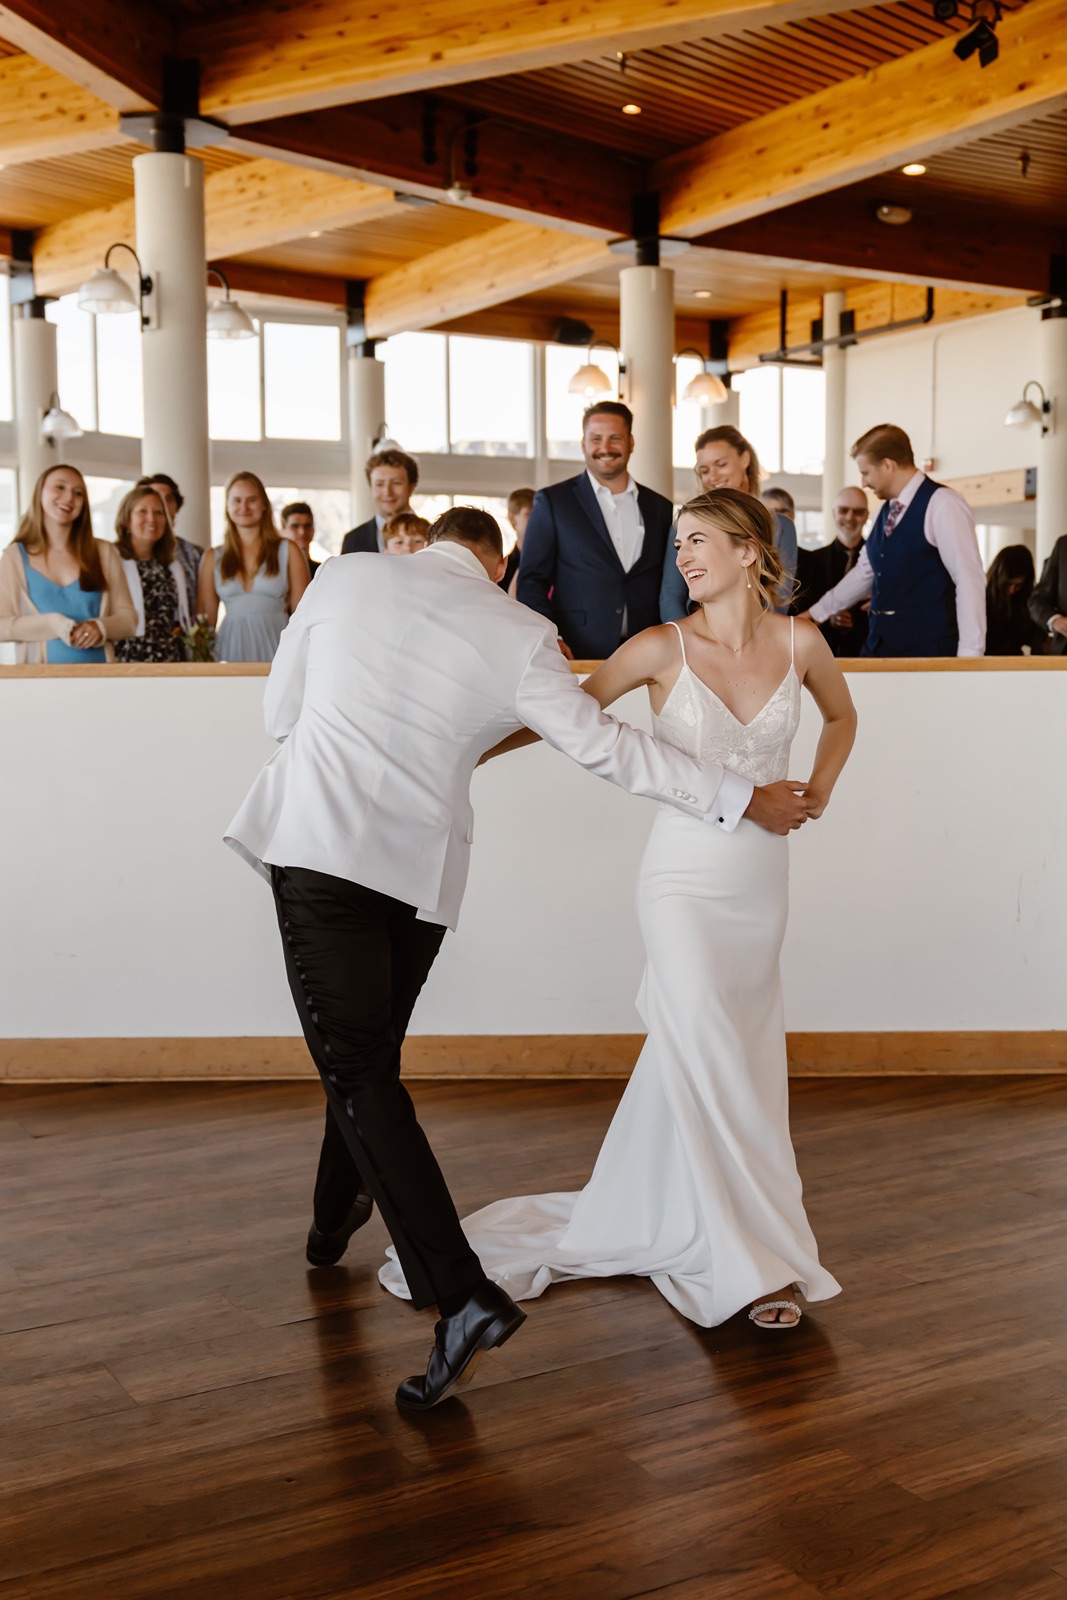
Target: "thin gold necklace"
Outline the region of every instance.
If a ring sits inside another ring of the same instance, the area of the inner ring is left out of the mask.
[[[729,650],[736,655],[740,653],[754,637],[766,614],[762,609],[760,615],[747,639],[743,640],[740,646],[735,647],[726,645],[724,641],[718,639],[711,631],[707,623],[706,612],[702,606],[702,612],[706,630],[710,639],[714,642]]]

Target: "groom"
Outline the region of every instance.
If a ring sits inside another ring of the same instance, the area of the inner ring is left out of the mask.
[[[287,971],[307,1045],[321,1076],[329,1106],[307,1251],[314,1264],[334,1263],[378,1203],[416,1307],[436,1304],[441,1312],[426,1373],[402,1382],[395,1397],[402,1408],[429,1409],[461,1379],[479,1350],[501,1345],[526,1316],[486,1275],[464,1237],[450,1193],[399,1077],[401,1047],[411,1012],[448,927],[455,929],[467,875],[472,826],[469,781],[480,758],[525,725],[598,776],[730,831],[744,815],[785,833],[803,804],[782,784],[763,791],[717,766],[705,766],[608,716],[581,690],[560,653],[555,627],[496,588],[505,566],[499,527],[488,513],[458,506],[434,523],[428,549],[405,561],[379,562],[362,553],[325,563],[284,631],[266,686],[266,730],[280,742],[226,833],[227,842],[272,881]]]

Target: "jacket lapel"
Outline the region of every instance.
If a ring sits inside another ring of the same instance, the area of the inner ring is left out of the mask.
[[[599,536],[616,565],[621,569],[621,563],[607,527],[595,493],[590,483],[587,472],[583,471],[580,476],[572,481],[572,487],[576,498],[589,523]]]

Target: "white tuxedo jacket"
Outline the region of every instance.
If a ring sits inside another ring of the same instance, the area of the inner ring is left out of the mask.
[[[473,817],[468,785],[481,755],[524,725],[592,772],[636,794],[671,803],[686,813],[732,829],[748,803],[752,786],[718,766],[704,765],[603,713],[580,687],[559,651],[556,627],[497,588],[469,548],[443,541],[412,557],[384,559],[360,552],[323,564],[284,631],[265,689],[266,731],[282,743],[261,772],[226,834],[226,842],[266,875],[264,864],[307,868],[349,880],[417,907],[420,917],[455,928],[467,877]]]

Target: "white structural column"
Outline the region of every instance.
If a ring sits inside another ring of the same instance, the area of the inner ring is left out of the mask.
[[[374,357],[372,345],[364,344],[351,347],[348,353],[348,408],[350,455],[350,509],[354,524],[362,523],[375,512],[365,471],[366,462],[385,423],[385,366]]]
[[[62,460],[62,446],[53,446],[42,439],[40,429],[43,414],[47,411],[52,393],[58,389],[56,327],[42,315],[24,314],[15,319],[13,327],[13,344],[15,387],[15,419],[18,460],[18,497],[20,512],[28,509],[35,483],[41,472]],[[30,313],[32,308],[26,305],[23,312]]]
[[[673,499],[673,442],[674,272],[661,266],[635,265],[620,272],[620,343],[627,370],[627,401],[634,415],[635,448],[629,469],[635,480]]]
[[[206,333],[206,257],[202,161],[183,154],[154,151],[134,158],[136,245],[144,273],[153,279],[153,325],[144,330],[142,341],[144,420],[141,469],[146,473],[165,472],[177,481],[185,498],[178,529],[182,536],[204,547],[210,546],[210,459]],[[116,256],[114,264],[121,269],[124,263]]]
[[[1067,533],[1067,317],[1060,306],[1042,314],[1039,345],[1039,380],[1052,404],[1052,410],[1047,420],[1050,430],[1038,440],[1037,459],[1036,557],[1039,572],[1057,539]]]
[[[841,346],[826,348],[823,353],[823,367],[825,382],[824,414],[825,422],[824,461],[822,483],[822,532],[824,542],[829,542],[834,533],[833,505],[837,495],[846,482],[845,425],[845,351]],[[841,316],[845,303],[845,293],[836,290],[823,296],[823,334],[825,338],[837,338],[841,331]]]

